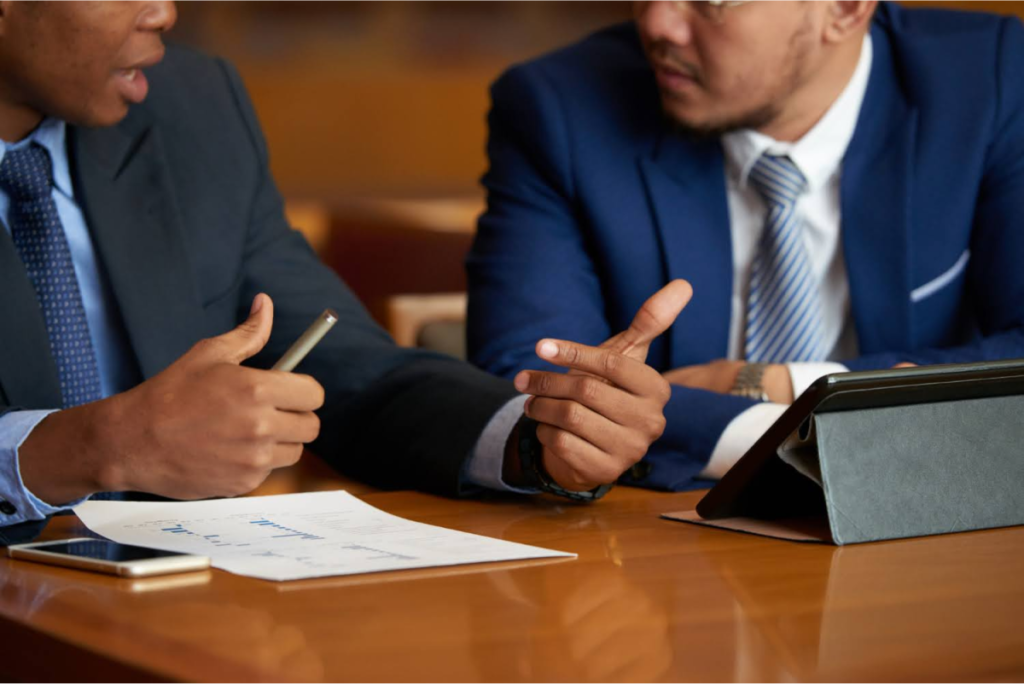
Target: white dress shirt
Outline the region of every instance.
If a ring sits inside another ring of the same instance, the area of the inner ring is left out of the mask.
[[[872,39],[867,35],[864,39],[858,63],[845,89],[815,126],[796,142],[780,142],[753,130],[741,130],[724,135],[722,141],[725,158],[728,203],[733,254],[733,282],[728,359],[743,359],[746,322],[747,297],[751,268],[764,225],[767,208],[759,192],[747,182],[750,170],[762,154],[787,155],[805,176],[809,188],[798,200],[796,209],[803,221],[803,239],[824,303],[823,333],[830,349],[829,360],[855,357],[858,351],[850,304],[849,283],[842,249],[840,191],[841,163],[854,132],[868,83],[872,59]],[[732,420],[720,437],[702,477],[720,478],[786,410],[786,405],[766,403],[752,407]],[[844,365],[830,361],[818,363],[787,363],[796,397],[824,374],[848,371]]]

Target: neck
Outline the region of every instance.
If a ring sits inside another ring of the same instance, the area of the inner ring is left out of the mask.
[[[835,54],[807,77],[802,84],[791,94],[783,111],[770,122],[756,130],[778,141],[794,142],[800,139],[813,128],[840,96],[852,78],[860,58],[863,40],[852,40],[837,46]]]
[[[31,108],[23,105],[11,103],[0,96],[0,139],[10,143],[17,142],[28,136],[40,123],[44,118],[42,114]]]

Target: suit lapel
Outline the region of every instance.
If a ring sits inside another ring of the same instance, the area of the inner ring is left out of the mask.
[[[202,334],[202,310],[171,190],[164,169],[166,165],[156,129],[146,127],[133,132],[117,127],[102,129],[69,129],[69,146],[76,197],[85,215],[96,248],[107,271],[129,338],[144,378],[156,374],[188,349]]]
[[[661,240],[666,272],[670,279],[684,278],[694,286],[694,297],[670,331],[670,366],[679,367],[725,357],[727,353],[732,291],[732,251],[723,156],[719,141],[690,141],[671,131],[666,131],[652,156],[641,157],[639,163]]]
[[[912,336],[909,232],[910,228],[913,163],[917,113],[906,100],[898,82],[892,52],[885,33],[876,23],[872,30],[874,56],[870,78],[855,132],[843,161],[841,187],[843,244],[850,285],[851,302],[861,353],[904,350],[910,348]]]
[[[58,408],[63,404],[56,365],[51,353],[44,319],[34,289],[8,232],[0,228],[0,320],[4,321],[3,350],[0,354],[0,384],[10,406],[28,409]]]

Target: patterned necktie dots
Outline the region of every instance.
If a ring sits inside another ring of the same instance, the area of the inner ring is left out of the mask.
[[[69,408],[103,398],[96,358],[71,253],[52,194],[52,166],[48,151],[35,143],[25,148],[6,152],[0,165],[0,186],[11,200],[9,216],[11,237],[37,295],[47,330],[52,354],[57,366],[64,408]]]

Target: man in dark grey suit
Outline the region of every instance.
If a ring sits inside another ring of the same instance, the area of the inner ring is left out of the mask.
[[[267,162],[267,148],[242,83],[230,65],[180,48],[164,51],[160,35],[176,20],[173,3],[0,3],[0,241],[0,542],[9,543],[36,535],[48,516],[98,492],[136,491],[184,499],[242,494],[258,485],[272,469],[295,463],[306,443],[343,471],[383,487],[417,488],[452,495],[484,487],[542,489],[584,499],[636,462],[662,431],[669,386],[643,362],[649,342],[672,322],[689,297],[689,286],[678,281],[650,299],[631,328],[598,349],[558,340],[539,341],[538,353],[572,373],[524,372],[512,385],[451,359],[395,347],[335,275],[319,263],[301,236],[288,228]],[[328,305],[341,315],[336,328],[293,374],[266,370]]]

